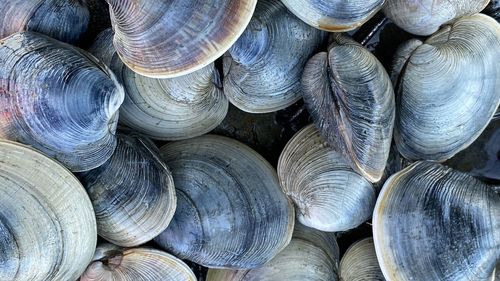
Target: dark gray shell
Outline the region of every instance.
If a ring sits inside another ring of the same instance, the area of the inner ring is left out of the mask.
[[[228,108],[228,101],[221,88],[219,74],[213,64],[191,73],[180,77],[160,79],[146,77],[134,72],[124,65],[118,56],[112,44],[113,32],[110,28],[100,33],[89,50],[93,54],[112,69],[125,88],[125,99],[120,109],[120,123],[138,132],[155,139],[168,140],[176,140],[194,137],[207,133],[220,124],[226,115]]]
[[[259,113],[273,112],[284,108],[299,100],[301,96],[300,78],[305,64],[309,58],[320,46],[326,37],[326,33],[320,31],[306,24],[289,12],[285,6],[279,1],[273,0],[259,0],[253,17],[245,31],[235,44],[229,50],[230,55],[224,57],[224,91],[231,103],[246,112]]]
[[[291,238],[294,224],[294,208],[280,189],[275,170],[263,158],[250,148],[234,140],[224,137],[212,135],[205,135],[197,138],[169,143],[161,148],[161,155],[171,169],[177,193],[177,209],[172,221],[165,231],[154,239],[160,246],[180,257],[211,268],[253,268],[268,262],[288,244]]]
[[[373,217],[373,233],[377,257],[384,275],[387,280],[414,281],[443,280],[441,281],[491,280],[492,273],[500,256],[500,197],[491,187],[468,175],[432,162],[417,162],[391,177],[385,184],[378,198]]]
[[[396,120],[394,136],[399,151],[406,159],[417,160],[445,161],[467,147],[480,136],[492,118],[500,102],[500,47],[500,24],[493,19],[485,15],[478,14],[461,18],[451,25],[443,28],[423,42],[412,40],[400,47],[395,60],[394,77],[401,71],[396,82],[398,118]]]
[[[339,32],[352,30],[360,26],[367,21],[381,9],[385,0],[303,0],[281,0],[288,9],[303,21],[316,28],[331,32]]]
[[[324,138],[331,146],[338,147],[353,169],[372,182],[380,180],[384,171],[390,150],[395,114],[395,101],[393,89],[389,77],[381,63],[365,48],[351,39],[341,35],[336,35],[328,51],[319,53],[310,59],[305,68],[302,78],[303,97],[309,112]]]
[[[131,137],[119,134],[117,138],[117,146],[112,157],[105,163],[96,169],[80,174],[79,177],[82,183],[87,190],[93,204],[97,220],[98,234],[107,240],[121,246],[136,246],[151,240],[166,229],[174,214],[176,205],[176,199],[174,185],[171,173],[165,163],[161,160],[154,144],[146,139]]]
[[[89,11],[86,2],[81,0],[3,0],[0,5],[0,39],[21,31],[33,31],[41,33],[61,41],[69,43],[77,43],[87,29],[90,17]]]
[[[114,134],[118,117],[117,111],[124,98],[123,90],[109,70],[90,55],[83,51],[40,34],[31,32],[22,32],[10,36],[0,41],[0,138],[12,140],[31,145],[49,156],[58,160],[73,171],[85,171],[97,167],[110,158],[116,145],[116,140]]]

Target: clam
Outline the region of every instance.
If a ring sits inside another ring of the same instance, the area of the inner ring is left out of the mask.
[[[396,86],[398,101],[398,115],[395,128],[395,140],[399,151],[406,158],[412,160],[422,160],[445,161],[471,144],[484,130],[492,118],[500,102],[500,65],[498,61],[500,54],[500,24],[488,16],[480,14],[461,18],[451,25],[444,27],[424,42],[412,41],[402,46],[396,56],[396,72],[401,70]]]
[[[12,35],[0,41],[0,138],[18,141],[32,146],[49,156],[58,160],[73,171],[85,171],[99,166],[110,158],[116,145],[116,140],[114,134],[118,117],[117,111],[124,98],[123,90],[109,70],[92,56],[84,51],[37,33],[27,31]]]
[[[389,77],[381,63],[365,48],[346,36],[335,34],[327,52],[320,52],[310,59],[306,66],[302,77],[303,97],[308,110],[321,133],[329,144],[338,148],[353,169],[372,182],[380,180],[384,171],[390,150],[395,114],[394,92]]]
[[[331,32],[339,32],[352,30],[357,28],[367,21],[381,9],[385,1],[383,0],[361,0],[351,1],[337,0],[327,1],[307,0],[303,1],[291,0],[280,0],[294,14],[309,25],[319,29]]]
[[[90,15],[86,2],[79,0],[68,0],[64,1],[56,0],[3,0],[0,6],[0,17],[2,20],[0,23],[0,38],[4,38],[17,32],[24,31],[33,31],[41,33],[61,41],[74,44],[78,42],[87,29],[89,23]]]
[[[171,169],[177,193],[177,209],[169,227],[154,240],[163,248],[183,259],[187,259],[210,268],[252,268],[263,264],[270,260],[288,244],[291,238],[294,224],[294,209],[280,188],[275,170],[263,158],[250,148],[234,140],[224,137],[212,135],[205,135],[197,138],[169,143],[160,149],[163,158]]]
[[[328,146],[314,125],[309,125],[297,133],[288,143],[282,152],[278,164],[278,174],[283,191],[291,198],[296,207],[296,215],[299,221],[304,225],[324,231],[345,231],[357,227],[371,217],[376,199],[375,191],[371,183],[361,175],[352,170],[347,162],[336,148]]]
[[[430,35],[437,31],[443,25],[452,22],[456,19],[468,15],[472,15],[478,13],[486,7],[490,0],[449,0],[445,1],[425,0],[414,1],[402,0],[387,0],[383,8],[384,14],[401,28],[413,34],[425,36]]]
[[[86,265],[91,261],[96,245],[97,236],[96,229],[96,223],[91,203],[84,189],[77,179],[66,169],[62,165],[27,146],[4,140],[0,140],[0,280],[75,280],[85,269]]]
[[[377,281],[385,281],[384,277],[379,266],[374,246],[373,238],[369,237],[356,242],[348,248],[341,261],[339,267],[339,275],[341,281],[362,281],[366,280]]]
[[[321,46],[327,34],[309,26],[289,12],[280,1],[270,0],[260,0],[257,5],[255,13],[246,30],[234,45],[229,50],[229,54],[224,57],[224,91],[231,103],[244,111],[254,113],[263,113],[276,111],[284,108],[301,99],[300,78],[308,58]]]
[[[183,262],[175,257],[165,252],[151,248],[121,248],[112,244],[100,244],[97,248],[92,262],[80,278],[80,281],[106,281],[110,280],[117,281],[146,281],[161,280],[184,281],[197,281],[196,277],[189,267]]]
[[[319,231],[305,227],[297,223],[290,244],[273,259],[261,267],[253,269],[245,270],[209,269],[207,277],[207,281],[276,281],[280,280],[295,281],[335,281],[339,279],[337,275],[339,255],[337,243],[334,234]]]
[[[468,175],[433,162],[417,162],[392,176],[385,184],[378,198],[373,217],[373,231],[376,253],[385,279],[402,281],[435,280],[449,281],[470,280],[491,280],[492,273],[500,256],[500,197],[491,187]]]
[[[105,0],[109,3],[112,24],[115,32],[113,42],[118,54],[123,62],[132,70],[144,76],[156,78],[170,78],[187,74],[202,68],[213,62],[231,47],[247,26],[254,11],[257,0],[210,0],[206,1],[184,0],[161,1],[153,0]]]
[[[158,79],[146,77],[136,73],[131,70],[121,62],[112,44],[113,31],[109,28],[98,35],[96,40],[89,50],[93,54],[112,69],[125,88],[125,99],[123,104],[120,108],[120,123],[125,125],[136,131],[155,139],[168,140],[176,140],[189,138],[201,135],[210,131],[220,124],[226,115],[228,108],[228,101],[221,89],[219,74],[212,63],[197,71],[180,77],[167,79]]]
[[[160,158],[156,147],[147,139],[122,135],[117,135],[117,146],[111,158],[105,163],[96,169],[79,174],[79,178],[86,189],[93,204],[97,220],[98,234],[107,240],[121,246],[136,246],[151,240],[166,229],[175,212],[176,198],[173,180],[169,169]]]

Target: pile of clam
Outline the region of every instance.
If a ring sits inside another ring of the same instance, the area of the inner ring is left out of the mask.
[[[500,72],[500,2],[479,0],[418,1],[406,0],[325,1],[305,0],[2,0],[0,28],[0,281],[149,280],[189,281],[374,280],[409,281],[463,281],[500,280]],[[473,147],[484,147],[484,155],[471,153]]]

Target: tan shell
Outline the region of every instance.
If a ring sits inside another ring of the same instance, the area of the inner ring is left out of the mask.
[[[224,54],[238,38],[247,26],[254,11],[257,0],[209,0],[205,1],[185,0],[158,1],[154,0],[106,0],[110,6],[110,11],[114,32],[114,45],[122,61],[132,70],[142,75],[155,78],[170,78],[191,73],[208,65]]]
[[[91,202],[79,181],[62,165],[31,148],[17,143],[1,140],[0,145],[0,280],[18,281],[33,280],[74,280],[84,271],[87,264],[91,261],[96,245],[97,235],[95,218]]]
[[[385,281],[385,279],[378,263],[374,245],[373,238],[369,237],[356,242],[350,246],[344,254],[340,263],[339,269],[340,281]]]

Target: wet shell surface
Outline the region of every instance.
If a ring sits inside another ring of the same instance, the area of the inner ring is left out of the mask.
[[[383,0],[357,0],[353,1],[335,0],[328,1],[320,0],[307,0],[303,1],[291,0],[280,0],[295,15],[308,24],[319,29],[331,32],[340,32],[352,30],[362,25],[380,10],[385,1]]]
[[[303,98],[315,124],[327,142],[341,151],[353,169],[372,182],[380,180],[384,171],[390,150],[395,116],[395,101],[394,94],[390,79],[381,63],[365,48],[348,37],[336,34],[327,52],[320,52],[309,60],[304,70],[302,78]]]
[[[22,32],[10,36],[0,41],[0,137],[30,145],[62,163],[73,171],[85,171],[98,167],[110,158],[116,146],[116,140],[114,134],[118,117],[117,111],[124,98],[123,90],[109,70],[86,52],[37,33],[29,32]]]
[[[401,28],[413,34],[425,36],[430,35],[437,31],[441,26],[463,16],[472,15],[478,13],[486,7],[490,0],[449,0],[445,1],[427,0],[412,1],[404,0],[387,0],[384,6],[383,11],[387,17],[397,24]]]
[[[339,268],[340,281],[386,281],[379,266],[375,250],[373,238],[369,237],[359,241],[350,246],[342,258]]]
[[[106,163],[95,169],[78,175],[89,195],[95,210],[97,220],[98,234],[107,240],[121,246],[136,246],[151,240],[166,229],[174,214],[176,205],[176,198],[173,180],[169,169],[161,159],[154,144],[143,138],[126,136],[121,134],[117,136],[118,144],[113,155]]]
[[[210,0],[206,1],[186,0],[160,1],[152,0],[106,0],[109,4],[112,23],[115,32],[113,42],[118,54],[124,63],[135,72],[145,76],[156,78],[171,78],[187,74],[207,66],[225,53],[238,38],[248,24],[255,8],[257,0]]]
[[[161,155],[171,169],[177,194],[177,209],[172,221],[165,231],[154,239],[159,245],[182,259],[187,259],[210,268],[251,268],[262,265],[270,260],[288,244],[291,238],[294,224],[294,212],[293,207],[281,190],[274,169],[263,158],[250,148],[234,140],[224,137],[212,135],[205,135],[197,138],[169,143],[161,148]]]
[[[371,183],[350,168],[349,164],[345,161],[341,153],[327,144],[314,125],[308,125],[296,134],[288,143],[281,154],[278,164],[278,174],[283,191],[293,200],[296,210],[296,216],[302,224],[324,231],[335,232],[348,230],[357,227],[371,217],[376,199],[375,191]]]
[[[92,262],[80,278],[80,281],[152,281],[156,280],[175,281],[195,281],[197,280],[194,274],[186,264],[177,258],[165,252],[150,248],[121,248],[111,244],[100,244],[97,249]]]
[[[494,192],[493,188],[468,175],[433,162],[418,162],[391,177],[385,184],[378,198],[373,217],[373,233],[377,257],[384,275],[387,280],[413,281],[440,280],[446,281],[477,280],[491,280],[492,273],[500,256],[500,196]]]
[[[405,57],[409,58],[400,66],[395,66],[396,70],[402,69],[396,85],[398,100],[398,115],[395,128],[395,140],[399,151],[406,158],[412,160],[424,160],[445,161],[470,145],[484,130],[492,118],[500,102],[500,65],[498,61],[500,54],[500,24],[488,16],[480,14],[461,18],[451,25],[444,27],[424,42],[411,41],[399,49],[395,63],[401,65]]]
[[[231,48],[228,55],[224,56],[224,91],[231,103],[244,111],[254,113],[263,113],[276,111],[284,108],[298,101],[301,97],[300,77],[307,61],[321,45],[326,37],[324,33],[307,25],[288,11],[280,1],[270,0],[260,0],[258,4],[253,18],[245,31],[235,44]]]
[[[220,124],[226,115],[228,108],[228,101],[221,88],[220,78],[218,72],[212,64],[190,74],[175,78],[165,79],[158,79],[146,77],[136,73],[131,70],[121,62],[112,44],[113,32],[110,28],[99,34],[89,51],[111,68],[123,85],[125,90],[125,99],[123,104],[120,108],[120,123],[125,125],[136,131],[155,139],[166,140],[176,140],[194,137],[207,133]]]
[[[297,223],[290,244],[273,259],[261,267],[248,270],[237,270],[209,269],[207,277],[207,281],[275,281],[279,280],[296,281],[334,281],[338,280],[337,272],[339,255],[337,244],[334,233],[327,233],[308,228]]]
[[[31,148],[17,143],[1,140],[0,145],[0,280],[75,280],[84,271],[87,264],[91,261],[96,245],[97,236],[96,223],[91,203],[84,189],[77,179],[62,165]]]
[[[56,0],[3,0],[0,7],[0,38],[4,38],[17,32],[24,31],[33,31],[41,33],[61,41],[74,44],[78,42],[80,38],[86,32],[89,23],[90,15],[86,2],[79,0],[68,0],[64,1]]]

